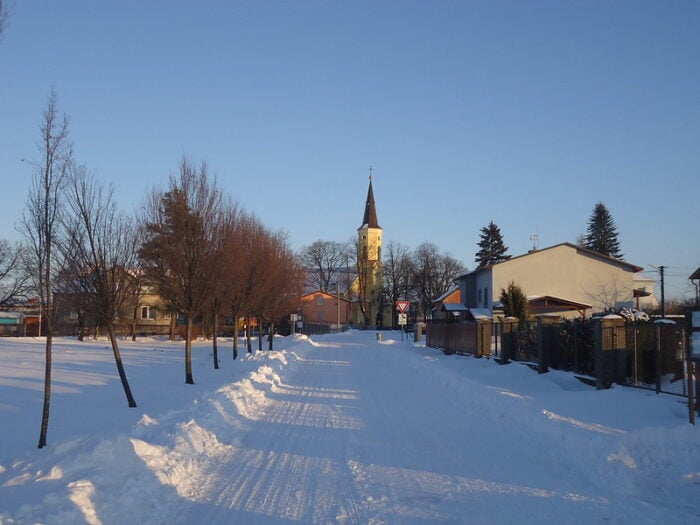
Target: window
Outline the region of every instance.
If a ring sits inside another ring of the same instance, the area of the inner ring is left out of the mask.
[[[321,322],[324,320],[324,315],[323,311],[318,311],[317,314],[317,320]]]
[[[489,302],[488,293],[488,288],[487,286],[484,290],[484,306],[488,307],[488,300]]]
[[[482,297],[482,291],[480,288],[478,291],[477,303],[477,307],[480,303],[481,305]]]
[[[147,306],[141,306],[141,313],[140,317],[142,320],[149,319],[154,320],[156,317],[156,309],[155,307]]]
[[[318,295],[316,298],[316,304],[319,306],[323,306],[324,304],[324,298],[322,295]]]
[[[68,317],[72,320],[77,320],[79,317],[79,312],[77,309],[72,309],[70,312],[70,316]]]

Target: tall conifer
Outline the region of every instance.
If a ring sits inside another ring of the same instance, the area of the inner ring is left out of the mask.
[[[598,201],[588,222],[587,232],[585,237],[584,246],[601,254],[619,259],[623,258],[620,247],[617,230],[613,219],[605,205]]]
[[[480,240],[478,244],[479,250],[475,255],[475,261],[478,269],[497,263],[504,261],[512,257],[507,254],[508,248],[504,243],[500,229],[492,220],[488,225],[482,228],[480,234]]]

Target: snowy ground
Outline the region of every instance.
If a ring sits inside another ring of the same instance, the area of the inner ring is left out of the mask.
[[[700,523],[700,430],[687,423],[687,408],[679,398],[619,387],[599,392],[567,374],[554,371],[542,376],[520,364],[500,366],[491,360],[451,356],[401,340],[400,334],[384,333],[385,341],[378,343],[373,332],[354,332],[311,339],[296,336],[276,340],[279,350],[246,356],[233,363],[227,343],[218,371],[213,370],[209,342],[194,345],[194,385],[184,385],[183,344],[149,340],[122,344],[125,364],[139,408],[128,409],[107,343],[58,339],[55,348],[54,394],[47,449],[37,450],[42,396],[43,343],[32,339],[0,339],[0,524],[219,524],[242,523],[278,524],[567,523]]]

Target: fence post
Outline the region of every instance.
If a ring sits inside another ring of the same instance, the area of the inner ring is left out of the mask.
[[[509,351],[504,350],[509,346],[503,342],[506,340],[505,329],[505,324],[503,318],[500,321],[500,337],[501,341],[500,348],[500,364],[508,364],[510,360]],[[497,338],[498,341],[498,335]]]
[[[542,319],[538,317],[536,327],[536,342],[537,346],[538,366],[538,373],[541,374],[548,372],[548,365],[549,365],[547,356],[545,356],[544,341],[544,332],[543,328]]]
[[[634,344],[633,355],[633,367],[634,383],[635,387],[639,386],[638,373],[638,335],[639,329],[636,323],[633,325],[634,333],[634,339],[633,346]]]
[[[655,327],[655,363],[656,385],[656,392],[658,395],[661,391],[661,328],[658,324]]]
[[[688,355],[686,361],[687,378],[688,396],[689,422],[695,426],[695,412],[694,381],[694,377],[695,369],[694,363]]]
[[[596,387],[598,390],[606,388],[604,378],[603,351],[602,321],[598,321],[594,323],[594,350],[596,383]]]

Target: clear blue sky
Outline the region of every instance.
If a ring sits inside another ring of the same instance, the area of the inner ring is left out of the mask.
[[[76,159],[114,185],[119,206],[132,212],[155,184],[164,184],[184,153],[195,161],[205,160],[227,190],[271,228],[286,230],[295,249],[319,239],[343,241],[353,238],[362,218],[370,164],[374,169],[375,198],[384,237],[412,247],[429,240],[473,269],[479,230],[492,220],[499,225],[513,256],[531,248],[530,235],[539,234],[539,247],[578,239],[597,201],[605,204],[615,220],[625,258],[637,266],[668,265],[668,297],[693,294],[687,276],[700,265],[700,3],[693,1],[483,1],[349,1],[230,2],[226,1],[16,1],[0,47],[0,238],[19,239],[14,227],[22,212],[32,171],[20,158],[36,158],[39,121],[52,85],[58,93],[60,109],[70,117]]]

